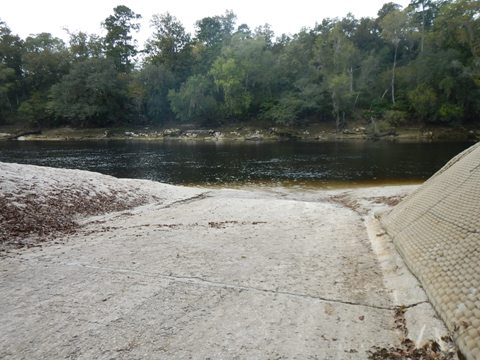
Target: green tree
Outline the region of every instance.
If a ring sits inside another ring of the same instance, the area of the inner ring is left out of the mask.
[[[128,104],[126,83],[118,73],[112,61],[108,59],[92,58],[74,64],[69,74],[65,75],[60,82],[52,87],[50,94],[49,111],[53,113],[57,119],[62,119],[73,125],[82,127],[89,126],[105,126],[128,119]]]
[[[234,35],[243,39],[249,39],[253,37],[253,33],[247,24],[242,24],[238,26],[236,31]]]
[[[226,11],[225,15],[204,18],[196,22],[196,33],[195,37],[197,41],[203,44],[207,47],[216,47],[220,45],[227,44],[231,37],[232,36],[236,20],[236,15],[231,11]]]
[[[172,71],[162,64],[146,64],[144,68],[138,73],[138,79],[144,87],[144,106],[147,119],[156,124],[163,124],[173,118],[173,116],[167,96],[170,89],[174,89],[177,83],[175,76]]]
[[[383,4],[381,9],[377,12],[377,16],[376,21],[380,26],[380,24],[386,16],[393,12],[400,11],[401,11],[402,7],[402,6],[396,3],[392,2],[388,2],[388,3]]]
[[[209,73],[214,79],[215,85],[222,91],[224,99],[224,113],[227,118],[233,119],[244,116],[248,111],[252,100],[252,96],[248,90],[245,81],[246,75],[246,71],[235,59],[222,57],[216,60]]]
[[[74,61],[82,61],[92,57],[103,57],[103,40],[98,35],[92,34],[88,34],[82,31],[76,32],[70,32],[67,28],[67,32],[69,36],[69,51]]]
[[[154,32],[152,38],[148,40],[146,46],[147,62],[154,64],[161,64],[177,75],[180,79],[185,79],[191,66],[191,38],[179,20],[168,13],[160,15],[154,15],[151,22]]]
[[[239,33],[234,35],[229,45],[223,48],[222,55],[217,58],[212,67],[209,74],[213,76],[215,84],[221,91],[223,95],[225,114],[228,118],[246,118],[249,113],[257,113],[264,103],[270,101],[272,97],[272,84],[274,80],[273,67],[274,69],[274,58],[268,46],[267,41],[263,35],[258,35],[252,38],[246,38]]]
[[[413,90],[408,93],[408,98],[412,108],[415,114],[420,120],[425,121],[434,121],[438,109],[437,98],[436,92],[432,88],[425,84],[421,84]]]
[[[23,42],[18,36],[13,34],[8,26],[0,19],[0,63],[14,70],[17,77],[22,75],[22,64]]]
[[[409,8],[413,10],[413,17],[414,23],[420,23],[420,32],[421,36],[420,45],[420,53],[423,53],[424,49],[425,35],[426,31],[431,28],[435,15],[437,8],[436,3],[432,0],[412,0],[409,5]]]
[[[3,64],[0,63],[0,124],[5,123],[9,114],[13,113],[13,107],[9,97],[11,91],[15,85],[15,71],[12,69],[7,67]]]
[[[439,9],[434,28],[436,33],[436,38],[442,47],[446,47],[460,50],[465,57],[470,57],[476,60],[480,59],[480,18],[478,15],[480,11],[480,5],[478,1],[466,0],[457,0],[450,2],[445,2]]]
[[[212,79],[203,75],[194,75],[185,82],[178,91],[170,90],[168,97],[172,108],[177,118],[181,121],[192,121],[204,125],[215,125],[221,117],[219,104],[217,101],[214,91],[215,88]]]
[[[331,112],[331,103],[326,99],[328,95],[324,85],[321,73],[321,66],[315,58],[315,43],[318,37],[317,33],[318,29],[314,32],[304,29],[290,38],[284,36],[280,39],[280,43],[274,44],[272,51],[275,55],[275,61],[271,68],[272,86],[271,84],[272,98],[262,106],[264,118],[280,123],[287,123],[291,124],[313,118],[320,118]],[[321,26],[328,27],[328,21],[324,21]]]
[[[386,41],[392,44],[394,50],[393,59],[392,69],[391,74],[391,94],[392,104],[395,105],[395,74],[397,63],[398,48],[402,40],[404,39],[406,31],[407,19],[406,13],[398,9],[394,9],[387,14],[383,17],[380,23],[382,30],[382,35]]]
[[[269,24],[251,30],[246,23],[236,27],[236,16],[230,11],[218,16],[206,17],[197,21],[193,39],[176,17],[169,14],[157,15],[152,18],[153,33],[142,52],[145,56],[140,59],[132,34],[139,29],[140,16],[125,6],[117,6],[103,24],[106,32],[105,39],[82,32],[68,32],[70,36],[68,49],[61,40],[45,33],[31,36],[24,40],[13,34],[5,23],[0,21],[0,122],[24,119],[50,125],[54,119],[82,126],[104,125],[127,120],[164,124],[170,121],[190,121],[201,124],[243,120],[296,124],[320,121],[335,121],[338,131],[349,118],[382,118],[397,124],[405,122],[407,117],[423,122],[456,123],[471,121],[479,124],[480,103],[480,4],[472,0],[411,0],[409,7],[403,12],[400,5],[390,2],[383,5],[375,18],[357,19],[350,14],[342,18],[325,19],[311,28],[305,28],[293,35],[283,35],[275,39]]]
[[[126,6],[120,5],[113,9],[114,13],[105,19],[102,25],[106,29],[107,33],[104,39],[106,56],[113,61],[118,71],[123,72],[128,72],[132,70],[133,66],[133,59],[137,53],[136,41],[133,40],[131,33],[140,29],[140,25],[137,21],[141,18],[141,15],[137,14]]]
[[[52,85],[58,82],[69,71],[70,63],[69,61],[70,57],[64,43],[61,39],[53,37],[50,33],[42,33],[37,35],[28,37],[24,43],[24,50],[22,58],[23,68],[23,86],[24,90],[27,95],[25,100],[20,104],[19,113],[23,119],[39,125],[46,125],[52,119],[47,109],[48,97],[48,93]]]
[[[383,41],[380,36],[380,28],[376,20],[371,18],[361,18],[355,30],[350,39],[359,50],[363,52],[367,56],[372,54],[372,52],[376,52],[381,49],[383,45]]]
[[[480,4],[476,1],[462,0],[442,3],[438,10],[432,31],[430,35],[435,46],[429,71],[435,70],[437,74],[435,81],[445,104],[439,109],[443,113],[438,117],[445,122],[451,119],[478,122],[480,110],[480,19],[478,15],[480,11]]]
[[[23,43],[19,37],[13,34],[7,25],[0,20],[0,123],[7,121],[7,119],[13,116],[19,104],[22,97],[22,82],[23,70],[22,61]]]
[[[346,109],[351,108],[351,102],[354,94],[350,90],[350,82],[349,77],[345,74],[335,74],[337,75],[330,76],[328,80],[328,87],[331,94],[332,103],[333,107],[333,111],[335,115],[336,131],[338,132],[340,128],[344,126],[346,122],[345,117],[346,113]]]
[[[260,26],[256,27],[254,33],[256,38],[260,37],[264,38],[267,47],[272,47],[273,43],[274,36],[274,32],[271,27],[268,23],[267,23],[262,26]]]
[[[353,43],[347,36],[353,35],[354,28],[350,27],[345,30],[345,24],[341,22],[336,22],[328,32],[318,39],[316,46],[317,46],[316,61],[318,62],[320,71],[330,95],[333,111],[335,118],[337,132],[344,126],[347,113],[350,115],[354,106],[353,99],[355,98],[354,83],[354,70],[358,65],[358,52]],[[350,24],[354,23],[351,19]]]
[[[48,90],[50,86],[59,81],[64,74],[68,72],[69,66],[69,55],[64,43],[61,39],[54,37],[48,33],[42,33],[37,35],[28,37],[24,42],[23,65],[23,69],[26,83],[29,88],[34,91],[41,91]]]
[[[228,11],[223,15],[204,18],[196,22],[195,29],[196,27],[193,52],[196,59],[196,73],[207,73],[213,63],[221,53],[222,47],[228,45],[232,37],[236,20],[236,16],[232,11]]]

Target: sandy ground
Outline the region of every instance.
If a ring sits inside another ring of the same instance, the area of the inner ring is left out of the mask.
[[[114,188],[116,182],[142,194],[145,205],[104,215],[77,217],[81,226],[72,234],[59,235],[42,246],[8,251],[0,260],[0,359],[366,359],[373,348],[397,346],[408,336],[420,346],[425,339],[438,338],[448,333],[436,316],[419,285],[406,268],[374,218],[374,213],[385,210],[416,187],[406,186],[327,191],[317,190],[293,190],[284,188],[235,190],[181,188],[144,181],[120,180],[91,173],[75,172],[76,186],[84,186],[86,179]],[[47,171],[37,177],[37,187],[48,187],[48,172],[60,181],[70,173],[27,166],[28,173]],[[12,191],[12,183],[4,176],[0,191]],[[12,174],[22,169],[10,167]],[[4,172],[9,165],[2,164]]]

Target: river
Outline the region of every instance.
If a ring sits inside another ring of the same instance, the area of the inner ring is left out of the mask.
[[[0,161],[89,170],[118,177],[148,179],[172,184],[195,185],[282,185],[330,187],[375,184],[414,183],[427,179],[452,157],[473,143],[463,142],[401,143],[382,141],[375,142],[355,141],[334,142],[224,143],[147,142],[115,141],[44,141],[2,141],[0,145]]]

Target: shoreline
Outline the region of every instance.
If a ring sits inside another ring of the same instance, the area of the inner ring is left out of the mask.
[[[375,180],[353,181],[295,181],[295,180],[275,182],[262,181],[254,182],[246,182],[214,183],[196,183],[170,184],[174,186],[181,186],[197,188],[216,189],[249,190],[280,189],[284,189],[288,191],[333,191],[362,189],[404,186],[419,186],[427,179],[397,179],[395,180]]]
[[[339,133],[335,133],[334,129],[323,126],[307,126],[300,129],[285,127],[281,128],[277,127],[266,128],[246,126],[226,128],[199,129],[186,127],[178,128],[156,128],[150,127],[130,129],[126,128],[101,128],[79,129],[67,127],[28,131],[4,126],[0,131],[0,141],[131,141],[180,142],[195,143],[199,142],[228,143],[246,143],[296,141],[311,142],[364,141],[428,142],[469,141],[480,141],[480,129],[438,127],[434,128],[423,128],[417,127],[396,129],[392,132],[382,134],[372,135],[363,127],[354,127],[346,129]]]

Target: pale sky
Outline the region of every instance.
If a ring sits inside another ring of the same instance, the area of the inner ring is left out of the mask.
[[[102,34],[100,23],[107,17],[113,13],[113,8],[118,5],[126,5],[135,12],[142,15],[142,30],[136,37],[141,43],[148,38],[151,32],[149,22],[153,14],[161,14],[168,11],[182,22],[186,29],[193,34],[195,21],[207,16],[222,15],[227,9],[233,11],[237,16],[237,26],[245,22],[252,30],[257,26],[269,23],[277,35],[284,33],[296,33],[303,27],[312,27],[318,22],[325,18],[342,17],[351,12],[358,18],[366,16],[376,17],[377,12],[387,0],[291,0],[287,1],[277,0],[130,0],[0,0],[0,19],[6,22],[12,31],[24,38],[31,34],[43,32],[48,32],[65,40],[69,38],[62,29],[66,27],[73,31],[81,30],[90,33]],[[395,2],[403,6],[409,5],[410,0],[396,0]]]

